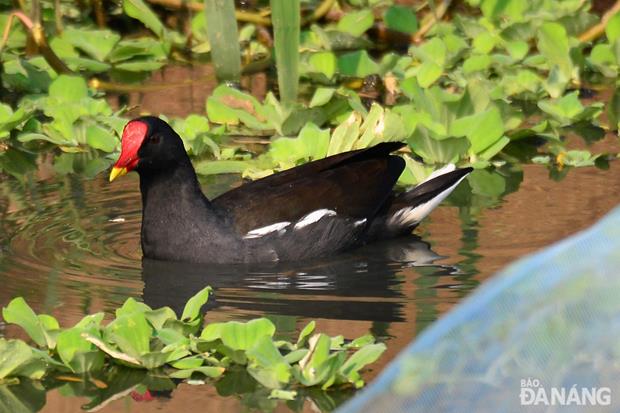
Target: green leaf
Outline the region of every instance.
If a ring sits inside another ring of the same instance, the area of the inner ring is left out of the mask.
[[[503,136],[504,132],[503,121],[500,112],[497,107],[493,107],[483,112],[468,116],[458,119],[451,125],[450,134],[458,137],[463,136],[467,137],[470,142],[470,150],[474,153],[479,153],[499,140]]]
[[[62,34],[62,39],[66,40],[73,46],[83,51],[90,56],[99,61],[104,61],[109,54],[119,41],[121,37],[120,35],[109,30],[96,30],[68,27]]]
[[[79,328],[73,328],[61,331],[56,338],[56,349],[63,363],[73,371],[79,373],[80,373],[86,370],[76,369],[73,365],[73,361],[76,355],[76,354],[89,352],[93,347],[91,343],[85,340],[82,336],[83,330]]]
[[[337,60],[336,56],[333,52],[325,51],[320,52],[316,52],[311,54],[308,60],[309,65],[312,72],[320,73],[324,75],[328,79],[332,79],[332,78],[336,72],[337,66]]]
[[[33,357],[32,350],[27,344],[20,340],[7,340],[3,338],[0,338],[0,379],[3,379],[9,376],[19,368],[29,362]]]
[[[293,390],[290,390],[272,389],[268,397],[271,399],[290,400],[295,400],[295,399],[297,395],[297,391]]]
[[[612,44],[620,37],[620,14],[616,13],[612,18],[608,20],[607,24],[605,27],[605,32],[609,43]]]
[[[383,19],[386,26],[389,29],[405,33],[412,34],[418,30],[418,21],[415,13],[411,7],[396,5],[392,5],[386,9],[383,15]]]
[[[225,368],[221,367],[204,366],[196,368],[188,369],[184,369],[173,372],[168,375],[172,378],[182,379],[186,379],[191,377],[195,373],[199,373],[211,378],[216,378],[220,376],[225,372]]]
[[[119,143],[120,143],[114,134],[109,130],[98,125],[89,125],[86,130],[87,144],[92,147],[109,153],[114,151]]]
[[[181,317],[181,321],[188,323],[193,323],[200,320],[200,311],[202,307],[206,304],[212,291],[211,287],[207,286],[190,298],[184,307],[183,312]]]
[[[424,159],[426,163],[434,164],[437,163],[441,164],[454,163],[461,159],[467,152],[470,146],[469,140],[465,138],[448,138],[440,140],[434,138],[435,135],[426,128],[422,126],[418,126],[416,130],[408,142],[412,150]]]
[[[568,37],[566,31],[563,26],[558,23],[544,23],[540,28],[538,34],[538,49],[545,58],[551,70],[548,80],[548,91],[553,98],[558,97],[563,93],[566,86],[573,76],[574,66],[571,57]]]
[[[251,164],[251,163],[247,161],[235,160],[220,160],[216,161],[201,161],[196,164],[195,165],[196,172],[200,175],[222,174],[231,173],[240,173],[247,169]]]
[[[45,333],[40,321],[35,313],[22,297],[17,297],[10,302],[7,306],[3,308],[2,313],[5,322],[18,325],[23,328],[26,332],[36,344],[42,347],[46,345]]]
[[[162,38],[165,33],[165,27],[154,12],[148,7],[144,1],[140,0],[123,0],[123,10],[127,15],[140,21],[148,28],[155,33],[158,37]]]
[[[268,319],[264,318],[260,318],[244,323],[234,321],[223,323],[212,323],[207,325],[203,330],[200,337],[203,339],[211,341],[217,339],[221,339],[224,345],[234,350],[247,350],[253,347],[258,341],[264,337],[272,337],[275,332],[275,325]]]
[[[61,102],[77,102],[84,98],[88,97],[88,88],[86,82],[82,77],[65,75],[59,75],[51,84],[49,90],[49,96],[57,99]]]
[[[379,65],[371,59],[366,50],[352,52],[343,54],[338,59],[338,68],[340,73],[346,76],[352,76],[362,78],[372,74],[376,74],[380,72]]]
[[[264,335],[254,342],[254,344],[247,352],[247,356],[249,361],[247,369],[250,374],[260,383],[269,388],[279,388],[290,381],[291,375],[291,367],[285,360],[269,336]]]
[[[364,9],[346,14],[339,20],[337,27],[338,30],[352,35],[356,37],[361,35],[369,29],[373,25],[374,19],[373,12],[369,9]]]
[[[502,195],[506,189],[506,183],[505,178],[496,172],[485,170],[476,169],[470,173],[467,179],[472,189],[472,193],[489,197],[496,198]]]
[[[315,91],[309,105],[310,108],[326,105],[332,98],[336,90],[335,88],[331,88],[319,87]]]
[[[364,346],[354,353],[342,366],[339,370],[341,374],[349,379],[349,381],[354,382],[359,379],[358,373],[361,369],[377,360],[383,353],[386,349],[385,344],[381,343],[376,344],[371,344]]]
[[[152,330],[145,317],[144,313],[140,312],[135,312],[131,314],[124,314],[112,321],[104,330],[107,340],[115,343],[123,353],[135,358],[139,358],[150,351],[149,341],[151,336]]]
[[[463,69],[464,73],[469,74],[478,71],[482,71],[487,69],[491,64],[491,57],[487,55],[472,55],[464,61],[463,65]]]
[[[315,321],[310,321],[301,331],[297,340],[296,345],[297,348],[304,347],[307,342],[308,337],[314,332],[316,324]]]

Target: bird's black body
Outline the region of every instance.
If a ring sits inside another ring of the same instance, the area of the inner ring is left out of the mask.
[[[410,231],[433,206],[433,199],[445,197],[472,169],[458,169],[438,176],[406,192],[394,193],[393,188],[404,167],[403,158],[389,154],[401,147],[401,143],[383,143],[370,148],[340,154],[299,166],[241,186],[210,201],[203,195],[193,168],[181,140],[168,124],[155,117],[144,117],[131,121],[146,124],[148,131],[137,153],[139,160],[135,169],[139,174],[143,208],[142,231],[142,249],[145,257],[163,260],[205,263],[244,263],[275,261],[290,261],[333,254],[381,238],[393,237]]]

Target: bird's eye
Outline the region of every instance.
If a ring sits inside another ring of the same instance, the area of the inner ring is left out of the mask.
[[[156,134],[149,137],[149,143],[156,144],[158,144],[160,141],[160,135]]]

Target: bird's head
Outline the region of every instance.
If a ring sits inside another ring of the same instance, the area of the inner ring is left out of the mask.
[[[187,157],[182,141],[175,131],[164,121],[156,117],[146,116],[129,121],[124,129],[121,140],[121,153],[110,174],[110,181],[133,170],[138,172],[159,170],[164,171],[173,167]]]

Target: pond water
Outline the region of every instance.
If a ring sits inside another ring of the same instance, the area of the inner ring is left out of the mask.
[[[486,191],[466,182],[415,231],[415,235],[371,246],[332,258],[303,263],[245,267],[233,266],[194,266],[141,260],[139,237],[141,206],[137,175],[131,174],[110,184],[104,171],[91,179],[79,174],[61,174],[50,157],[39,159],[37,169],[19,177],[0,176],[0,307],[16,296],[23,296],[36,311],[54,314],[64,326],[73,324],[85,314],[102,311],[109,315],[129,297],[135,297],[154,307],[168,305],[178,309],[188,297],[206,285],[215,287],[215,301],[209,304],[206,319],[211,322],[269,316],[284,337],[293,337],[309,320],[317,320],[317,330],[351,338],[370,332],[386,343],[389,349],[366,376],[369,380],[415,336],[503,266],[516,259],[589,226],[620,202],[620,166],[611,161],[609,171],[591,167],[567,170],[551,179],[547,167],[536,165],[499,169],[500,190]],[[264,393],[221,387],[183,385],[155,394],[151,401],[126,391],[116,397],[102,389],[81,390],[73,383],[55,383],[46,394],[40,387],[27,388],[30,411],[71,412],[84,408],[105,412],[187,411],[198,406],[209,406],[209,411],[237,411],[247,407],[286,410],[286,404],[266,399]],[[330,410],[352,395],[333,392],[309,395],[295,410]],[[203,188],[211,197],[239,183],[237,176],[220,176],[203,179]],[[18,329],[0,324],[0,335],[19,336]],[[609,136],[599,145],[617,145],[617,137]]]

